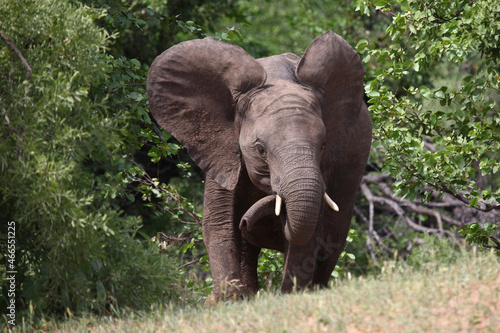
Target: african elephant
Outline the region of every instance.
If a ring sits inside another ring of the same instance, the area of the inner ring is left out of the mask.
[[[363,77],[365,72],[359,57],[344,39],[329,30],[316,38],[301,57],[290,53],[255,59],[239,47],[209,38],[184,42],[170,48],[157,57],[150,69],[147,86],[150,109],[157,122],[183,144],[194,161],[206,173],[202,230],[209,257],[214,284],[213,292],[206,302],[254,293],[258,290],[257,261],[261,247],[283,251],[285,258],[282,291],[287,292],[310,285],[326,286],[345,243],[353,210],[356,192],[365,168],[371,144],[371,119],[363,99]]]

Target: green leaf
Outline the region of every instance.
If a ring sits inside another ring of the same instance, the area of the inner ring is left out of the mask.
[[[430,98],[431,94],[431,91],[428,87],[424,86],[420,86],[419,89],[420,92],[424,98]]]
[[[455,163],[459,169],[463,169],[465,165],[465,162],[463,156],[460,154],[456,154],[458,155],[455,155],[454,159],[453,159]]]
[[[97,299],[102,300],[104,300],[106,296],[106,292],[105,288],[103,284],[99,279],[96,283],[96,287]]]
[[[138,60],[134,58],[135,59],[130,59],[130,61],[136,68],[140,68],[140,64],[141,65],[139,61]]]
[[[356,51],[360,53],[362,53],[367,46],[368,45],[368,41],[366,39],[363,39],[359,40],[356,46]]]

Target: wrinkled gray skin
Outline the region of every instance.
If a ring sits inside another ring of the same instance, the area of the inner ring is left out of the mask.
[[[344,245],[349,228],[357,189],[364,171],[371,143],[371,119],[362,98],[364,70],[357,53],[339,36],[329,31],[314,40],[301,58],[293,54],[284,54],[256,60],[239,47],[208,38],[181,43],[169,49],[159,56],[152,65],[148,80],[148,95],[152,114],[161,126],[171,133],[187,148],[190,155],[206,174],[203,228],[204,241],[208,250],[215,290],[206,303],[215,302],[223,298],[255,293],[258,289],[256,268],[258,255],[262,247],[284,251],[285,259],[282,292],[291,292],[295,280],[298,288],[313,285],[326,286]],[[338,204],[339,212],[334,211],[326,205],[323,196],[325,192]],[[284,199],[280,216],[275,215],[275,194]]]

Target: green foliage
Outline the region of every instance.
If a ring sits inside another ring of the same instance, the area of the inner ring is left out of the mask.
[[[373,2],[358,0],[356,9],[367,15],[373,15],[373,8],[392,19],[386,29],[387,39],[374,41],[360,40],[356,46],[368,68],[368,80],[365,90],[369,99],[371,115],[374,121],[374,147],[382,147],[387,154],[383,171],[392,175],[397,180],[395,184],[396,194],[411,201],[421,195],[426,202],[432,198],[432,189],[451,194],[472,206],[485,211],[498,207],[500,192],[498,188],[500,139],[499,119],[497,114],[500,86],[499,48],[500,8],[495,0],[479,1],[435,1],[429,4],[419,1],[379,1]],[[482,187],[476,182],[480,176],[489,178],[489,184]],[[454,80],[438,85],[439,78],[451,74]],[[440,73],[434,69],[449,69]],[[426,80],[433,76],[432,84]]]
[[[231,27],[219,29],[218,22],[226,17],[238,21],[242,19],[238,6],[237,1],[227,0],[183,0],[179,1],[145,0],[72,0],[76,2],[80,2],[100,10],[104,9],[107,14],[99,22],[111,33],[118,33],[119,37],[112,46],[110,53],[116,57],[123,56],[129,59],[137,59],[142,63],[151,64],[155,57],[171,46],[188,39],[204,37],[208,34],[227,40],[228,36],[237,33]]]
[[[0,98],[1,102],[0,139],[0,220],[16,222],[16,304],[18,317],[26,315],[31,307],[31,314],[58,314],[91,311],[98,313],[108,312],[119,307],[143,308],[175,296],[174,284],[177,277],[172,258],[160,255],[149,243],[138,240],[136,234],[141,225],[141,219],[133,216],[124,216],[112,198],[122,185],[114,175],[117,169],[131,167],[130,152],[122,149],[127,143],[127,127],[133,117],[127,109],[114,108],[109,92],[95,89],[104,85],[112,68],[119,67],[103,54],[110,35],[95,26],[95,19],[103,12],[52,0],[23,2],[2,0],[0,7],[0,32],[11,39],[33,71],[29,77],[19,57],[4,41],[0,41]],[[2,293],[6,292],[5,265],[1,265]],[[2,263],[6,260],[4,253],[6,227],[2,226]],[[4,296],[0,301],[2,310],[8,298]],[[136,67],[137,63],[132,59],[126,65]]]
[[[453,264],[460,258],[463,257],[466,251],[465,246],[460,246],[452,240],[447,238],[439,238],[427,235],[421,239],[422,245],[413,250],[406,260],[406,263],[411,267],[418,270],[422,270],[433,271],[437,269],[441,266]]]
[[[306,1],[296,0],[264,0],[259,2],[244,0],[238,2],[244,21],[222,21],[228,26],[234,25],[240,29],[242,35],[240,40],[234,41],[242,46],[251,54],[256,57],[263,57],[287,52],[291,52],[300,55],[314,38],[330,29],[341,35],[354,45],[359,38],[359,31],[364,31],[367,25],[374,25],[369,19],[348,8],[353,8],[353,1],[337,0],[310,0]]]
[[[360,239],[358,235],[358,231],[354,229],[350,229],[347,236],[345,250],[340,253],[339,259],[332,274],[333,277],[336,278],[342,277],[347,271],[348,265],[356,260],[356,254],[350,252],[346,252],[347,247],[352,243],[356,243],[360,241]]]
[[[485,223],[482,227],[478,223],[474,223],[461,227],[460,234],[464,237],[466,241],[472,244],[477,244],[484,248],[491,248],[496,250],[496,254],[500,256],[500,241],[497,235],[500,233],[500,229],[497,225],[489,223]]]
[[[282,281],[283,277],[284,257],[283,253],[275,251],[268,249],[262,249],[258,261],[257,272],[259,280],[259,287],[264,289],[271,290],[278,290],[281,286]]]

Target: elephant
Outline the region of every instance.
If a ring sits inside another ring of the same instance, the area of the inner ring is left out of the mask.
[[[359,56],[343,38],[329,30],[316,38],[306,49],[302,57],[289,53],[255,59],[240,47],[209,37],[180,43],[164,51],[151,65],[147,82],[147,91],[150,110],[157,123],[176,138],[187,150],[189,155],[205,174],[202,232],[209,259],[213,281],[213,292],[204,303],[211,304],[229,298],[238,298],[257,293],[259,289],[257,271],[258,257],[262,247],[284,252],[283,278],[281,288],[283,293],[312,286],[325,287],[343,249],[350,226],[356,194],[366,166],[372,139],[372,122],[363,98],[363,80],[365,72]]]

